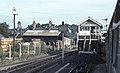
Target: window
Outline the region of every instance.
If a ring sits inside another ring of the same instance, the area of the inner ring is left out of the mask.
[[[96,28],[99,29],[99,27]]]
[[[82,29],[82,27],[80,27],[80,32]]]
[[[82,26],[83,29],[81,30],[85,30],[84,26],[83,28]]]
[[[91,27],[91,33],[94,33],[95,27]]]
[[[91,27],[91,29],[95,29],[95,27]]]
[[[85,27],[81,26],[80,29],[80,31],[89,31],[90,29],[91,28],[87,26]]]
[[[89,25],[87,28],[86,26],[88,32],[90,29]]]
[[[86,32],[88,30],[86,26],[85,28]]]
[[[80,27],[80,31],[84,30],[84,27]]]

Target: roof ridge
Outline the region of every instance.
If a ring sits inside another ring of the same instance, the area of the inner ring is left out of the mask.
[[[102,24],[89,16],[80,22],[75,25],[79,24],[78,25],[78,26],[85,22],[89,19],[94,22],[100,26],[102,26]]]

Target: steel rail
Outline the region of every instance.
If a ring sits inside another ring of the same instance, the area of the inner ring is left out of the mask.
[[[58,55],[51,56],[42,60],[40,59],[33,61],[26,64],[26,63],[22,65],[20,67],[19,66],[14,68],[14,69],[10,70],[9,71],[6,71],[6,73],[15,73],[17,70],[18,72],[22,70],[24,70],[22,71],[23,72],[23,71],[29,71],[31,68],[34,68],[32,69],[33,70],[35,69],[36,70],[38,67],[42,67],[50,63],[51,62],[55,61],[61,58],[61,55],[59,54]],[[71,55],[73,52],[67,52],[67,53],[65,53],[65,56]],[[42,65],[42,64],[44,64]],[[37,67],[37,66],[39,66]],[[35,68],[36,68],[36,69]]]

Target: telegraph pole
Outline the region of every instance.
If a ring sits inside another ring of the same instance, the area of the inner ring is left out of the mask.
[[[64,25],[64,21],[62,21],[62,25],[60,31],[61,29],[62,35],[62,64],[64,64],[64,49],[65,51],[64,40],[65,33],[67,29],[68,28]]]
[[[62,31],[62,58],[64,62],[64,48],[65,50],[64,45],[64,32],[66,31]],[[62,24],[64,30],[64,21],[62,21]]]
[[[61,38],[62,36],[62,64],[64,64],[64,51],[65,49],[64,44],[64,40],[65,32],[67,31],[67,27],[64,25],[64,21],[62,21],[62,26],[59,28],[62,34]]]

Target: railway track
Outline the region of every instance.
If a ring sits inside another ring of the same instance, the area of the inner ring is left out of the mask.
[[[91,67],[92,69],[92,64],[88,65],[84,65],[80,64],[82,65],[77,65],[70,70],[69,73],[90,73]]]
[[[52,56],[42,59],[43,60],[39,59],[38,59],[34,61],[20,65],[6,70],[5,70],[0,73],[35,73],[39,70],[40,71],[41,69],[41,71],[48,67],[49,66],[53,65],[54,63],[60,61],[61,59],[61,54],[59,54],[57,55]],[[65,57],[72,55],[76,52],[74,50],[73,52],[69,52],[65,53]]]

